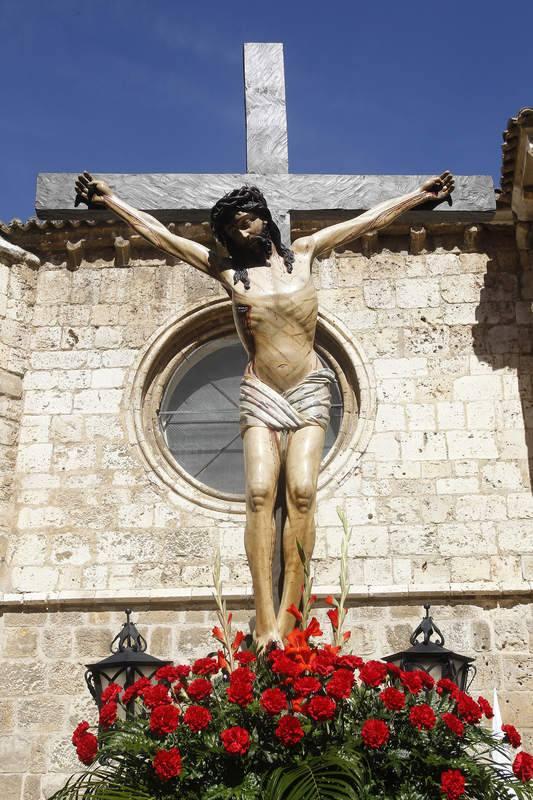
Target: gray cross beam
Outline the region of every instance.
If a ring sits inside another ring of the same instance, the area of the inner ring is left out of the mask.
[[[290,242],[290,213],[329,212],[360,213],[388,199],[414,191],[428,175],[351,175],[293,174],[288,172],[288,145],[283,57],[283,45],[278,43],[246,43],[244,48],[245,103],[246,113],[247,170],[245,174],[99,174],[123,200],[165,221],[206,219],[210,208],[225,193],[244,184],[255,184],[263,191],[273,215],[280,226],[284,242]],[[459,219],[463,222],[479,222],[491,217],[495,210],[495,196],[492,178],[488,176],[456,176],[456,188],[453,194],[453,206],[443,203],[433,210],[422,209],[409,212],[404,218],[418,221]],[[109,211],[74,207],[74,183],[77,175],[73,173],[40,173],[37,180],[36,213],[42,219],[80,219],[109,217]]]

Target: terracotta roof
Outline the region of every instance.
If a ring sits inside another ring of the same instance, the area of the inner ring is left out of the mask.
[[[517,152],[521,127],[526,124],[533,125],[533,108],[529,107],[525,107],[518,112],[517,116],[509,119],[506,130],[503,133],[503,143],[502,147],[503,157],[501,172],[501,193],[499,198],[499,202],[506,205],[510,205],[513,186]]]
[[[36,218],[31,218],[26,221],[15,219],[8,223],[0,222],[0,232],[7,234],[20,231],[25,232],[33,230],[47,231],[68,228],[76,229],[82,226],[87,226],[92,227],[98,225],[116,223],[117,220],[39,220]]]

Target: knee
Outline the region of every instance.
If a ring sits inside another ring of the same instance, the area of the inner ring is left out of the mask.
[[[273,507],[274,501],[274,488],[266,483],[257,483],[250,486],[248,490],[248,505],[253,512],[259,512]]]
[[[289,488],[289,502],[301,513],[307,513],[311,511],[314,505],[316,491],[316,487],[312,481],[300,480],[296,484]]]

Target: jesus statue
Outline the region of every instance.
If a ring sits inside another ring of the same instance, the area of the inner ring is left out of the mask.
[[[236,329],[249,359],[241,384],[240,419],[245,463],[246,511],[245,546],[253,583],[256,613],[255,638],[258,646],[283,642],[296,621],[287,609],[300,601],[304,573],[296,542],[300,543],[307,558],[311,560],[315,538],[315,514],[317,482],[326,429],[329,421],[331,372],[321,361],[314,347],[318,304],[311,269],[314,258],[392,223],[400,214],[429,201],[439,202],[449,197],[455,184],[449,171],[424,182],[417,191],[386,201],[354,218],[297,239],[290,247],[283,242],[263,195],[255,186],[244,186],[225,195],[211,209],[211,225],[215,236],[228,252],[223,256],[199,243],[170,232],[162,222],[119,199],[104,181],[96,180],[87,172],[78,176],[76,204],[83,201],[90,207],[107,207],[126,222],[149,243],[219,281],[231,296]],[[272,567],[275,539],[274,508],[280,476],[284,480],[287,514],[283,535],[284,579],[280,609],[276,616],[273,596]]]

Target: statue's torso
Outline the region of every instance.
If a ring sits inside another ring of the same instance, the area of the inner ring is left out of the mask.
[[[248,353],[256,376],[278,391],[285,391],[301,382],[307,375],[319,367],[320,363],[314,349],[314,343],[318,306],[317,295],[311,275],[309,258],[302,254],[296,254],[293,271],[289,274],[281,258],[276,256],[271,259],[270,266],[249,268],[250,289],[246,289],[240,284],[232,287],[233,273],[224,275],[226,285],[232,288],[233,312],[238,334]]]

